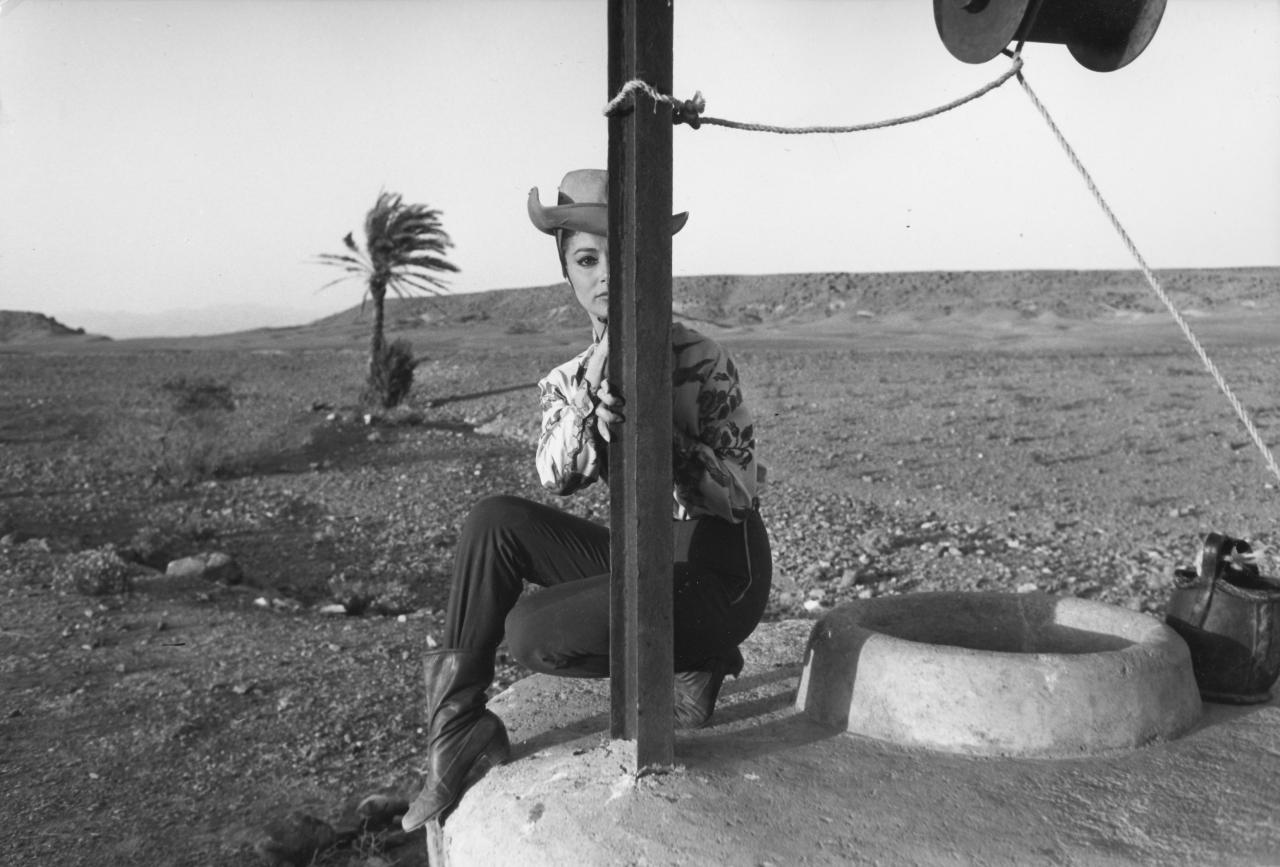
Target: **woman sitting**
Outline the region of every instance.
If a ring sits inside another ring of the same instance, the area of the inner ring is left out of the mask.
[[[610,539],[607,527],[516,496],[483,499],[469,514],[459,538],[443,648],[427,653],[425,675],[429,719],[426,785],[402,820],[407,831],[421,826],[455,805],[465,785],[509,757],[509,741],[501,720],[486,708],[485,695],[494,675],[495,653],[505,635],[512,656],[534,671],[568,677],[609,676]],[[673,611],[675,722],[679,728],[703,726],[712,714],[724,675],[740,673],[744,662],[738,648],[759,622],[769,594],[772,566],[767,532],[758,512],[754,425],[743,400],[733,360],[716,342],[676,322],[672,326],[673,380]],[[562,272],[591,321],[593,341],[581,354],[551,371],[539,384],[543,417],[535,462],[543,486],[565,496],[606,476],[611,429],[624,422],[624,401],[607,379],[608,317],[607,172],[577,169],[563,177],[557,206],[542,206],[536,188],[529,193],[528,211],[535,228],[555,236]],[[521,597],[526,580],[546,589]],[[684,226],[688,214],[672,216],[672,232]]]

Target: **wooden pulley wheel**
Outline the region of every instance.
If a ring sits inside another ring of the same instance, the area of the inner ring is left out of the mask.
[[[1038,5],[1034,0],[934,0],[934,16],[941,40],[954,57],[969,63],[983,63],[997,56],[1007,45],[1016,40],[1065,44],[1075,59],[1088,69],[1103,72],[1119,69],[1135,59],[1151,41],[1162,17],[1167,0],[1041,0]]]

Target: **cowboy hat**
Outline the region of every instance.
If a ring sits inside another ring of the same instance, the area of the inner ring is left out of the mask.
[[[579,231],[602,236],[608,235],[608,172],[600,169],[581,169],[572,171],[565,175],[559,186],[557,205],[549,207],[542,206],[537,188],[530,189],[528,200],[528,212],[533,225],[544,233],[553,234],[559,230]],[[684,225],[688,217],[687,211],[671,216],[672,234],[678,232]]]

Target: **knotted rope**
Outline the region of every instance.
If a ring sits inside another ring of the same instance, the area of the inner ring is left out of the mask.
[[[1182,315],[1165,291],[1131,238],[1110,207],[1081,161],[1023,75],[1018,73],[1018,81],[1085,182],[1088,188],[1135,261],[1150,287],[1166,308],[1234,410],[1262,455],[1268,469],[1280,482],[1280,469],[1273,454],[1262,438],[1253,421],[1199,341]]]
[[[796,127],[736,121],[702,115],[706,103],[700,91],[691,99],[682,101],[670,95],[661,93],[643,80],[633,79],[625,83],[614,98],[604,107],[605,116],[615,115],[631,95],[638,92],[647,95],[655,104],[664,103],[672,106],[674,122],[689,124],[694,130],[705,124],[739,130],[794,135],[825,133],[834,134],[857,132],[911,123],[946,112],[980,97],[1000,86],[1020,72],[1023,62],[1020,56],[1014,55],[1009,69],[992,81],[964,96],[943,105],[910,115],[866,123],[840,126],[802,126]]]

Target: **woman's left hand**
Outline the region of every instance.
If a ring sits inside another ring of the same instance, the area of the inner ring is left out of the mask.
[[[601,437],[607,442],[612,442],[610,427],[626,420],[620,409],[626,404],[622,396],[613,392],[608,379],[602,379],[596,394],[597,403],[595,411],[597,429]]]

